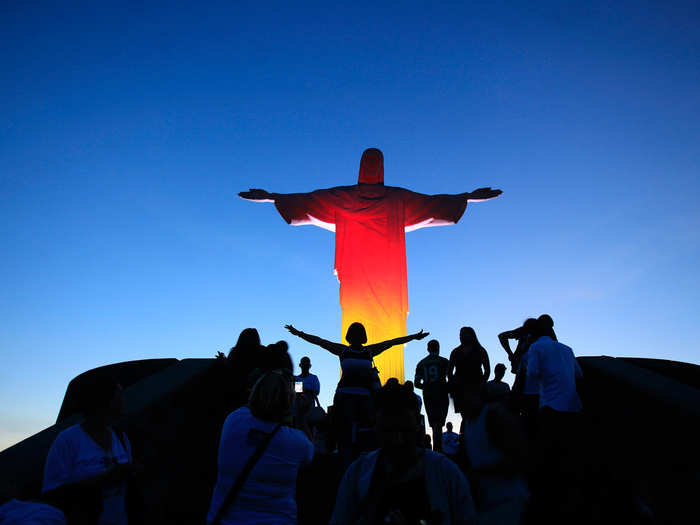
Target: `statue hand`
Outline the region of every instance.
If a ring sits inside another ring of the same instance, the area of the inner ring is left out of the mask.
[[[264,202],[274,202],[274,196],[270,193],[263,189],[256,189],[252,188],[245,192],[239,192],[239,196],[244,199],[253,201]]]
[[[467,195],[468,201],[482,201],[492,199],[497,197],[502,194],[502,191],[497,189],[493,189],[489,187],[479,188]]]

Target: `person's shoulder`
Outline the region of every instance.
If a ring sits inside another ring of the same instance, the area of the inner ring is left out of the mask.
[[[425,459],[426,465],[430,465],[443,471],[447,471],[451,474],[461,474],[461,471],[454,461],[447,457],[446,455],[425,449]]]
[[[556,341],[555,343],[559,345],[560,348],[568,353],[574,354],[573,349],[567,345],[563,343]]]
[[[416,366],[417,366],[417,368],[422,366],[423,365],[427,362],[429,362],[432,356],[429,355],[420,360]]]
[[[62,444],[64,443],[75,442],[82,439],[86,438],[86,435],[80,424],[75,424],[66,428],[58,433],[53,443],[58,443]]]
[[[350,477],[357,477],[361,471],[363,472],[370,468],[373,468],[378,458],[379,449],[375,449],[375,450],[368,452],[362,454],[350,464],[346,470],[345,476]]]
[[[530,344],[528,351],[529,352],[535,351],[536,352],[538,351],[552,341],[551,340],[551,339],[545,336],[541,336],[543,337],[540,337],[535,341]]]
[[[239,421],[252,419],[253,417],[252,413],[250,409],[246,404],[229,413],[223,425],[227,426]]]
[[[278,432],[280,436],[285,442],[290,443],[301,448],[305,448],[309,446],[313,447],[313,445],[304,432],[298,429],[293,428],[286,425],[282,425]]]
[[[16,499],[12,499],[0,506],[0,522],[9,524],[32,523],[53,524],[57,525],[66,523],[65,517],[62,511],[55,507],[44,503],[27,501],[21,501]]]

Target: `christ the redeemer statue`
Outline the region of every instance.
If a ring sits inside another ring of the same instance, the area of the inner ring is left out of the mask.
[[[480,188],[471,193],[431,195],[420,194],[400,187],[384,186],[383,157],[381,150],[369,148],[362,155],[358,184],[313,191],[309,193],[278,194],[255,188],[238,194],[244,199],[262,202],[274,202],[278,211],[289,225],[312,224],[335,232],[335,272],[340,283],[340,303],[342,311],[341,338],[351,323],[360,321],[365,327],[369,343],[405,336],[408,305],[405,233],[424,227],[456,224],[463,214],[469,201],[482,201],[497,197],[502,191],[489,188]],[[383,384],[389,377],[396,377],[403,382],[404,375],[403,346],[397,346],[377,356],[376,363]]]

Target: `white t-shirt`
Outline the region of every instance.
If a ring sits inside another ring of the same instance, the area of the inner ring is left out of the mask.
[[[309,375],[305,377],[299,376],[295,376],[295,381],[299,381],[303,382],[303,389],[313,392],[317,396],[320,392],[320,384],[319,380],[317,376],[313,374],[309,374]]]
[[[582,408],[582,404],[576,390],[575,378],[583,375],[571,348],[546,336],[542,336],[530,346],[528,353],[527,368],[527,379],[539,384],[540,408],[548,406],[555,410],[563,412],[579,412]]]
[[[243,485],[234,502],[222,517],[221,524],[258,523],[295,524],[297,508],[295,498],[296,481],[299,467],[312,461],[314,450],[313,445],[301,431],[283,425],[276,433]],[[275,428],[276,424],[255,418],[248,407],[243,407],[229,414],[224,424],[221,435],[218,458],[218,473],[206,523],[211,523],[240,472],[253,454],[261,440]]]
[[[110,451],[104,451],[77,423],[58,434],[49,451],[44,469],[43,490],[45,492],[60,486],[102,474],[111,469],[115,463],[128,463],[132,461],[131,448],[128,439],[124,433],[125,449],[116,433],[112,430],[112,445]],[[103,500],[99,523],[106,525],[127,525],[127,519],[125,502],[126,484],[122,482],[108,485],[102,489]]]
[[[66,525],[66,520],[62,511],[50,505],[37,502],[27,502],[13,499],[0,506],[0,522],[3,525]]]

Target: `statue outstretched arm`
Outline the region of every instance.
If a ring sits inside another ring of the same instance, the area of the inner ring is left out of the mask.
[[[501,195],[502,191],[498,189],[493,189],[490,187],[483,188],[479,188],[471,192],[466,192],[460,195],[467,199],[468,202],[479,202],[493,199]]]
[[[317,190],[307,193],[272,193],[262,189],[251,188],[247,191],[238,192],[239,197],[256,202],[272,202],[282,217],[288,224],[295,225],[311,224],[334,231],[335,213],[338,202],[343,200],[343,194],[332,190]]]
[[[268,192],[263,189],[256,189],[252,188],[247,191],[239,192],[238,194],[242,199],[258,202],[274,202],[278,194]]]
[[[285,328],[293,335],[297,336],[312,344],[319,346],[327,350],[336,356],[340,356],[342,352],[346,347],[341,344],[332,342],[311,334],[307,334],[297,329],[291,325],[285,325]]]
[[[427,195],[405,190],[403,195],[405,210],[405,221],[404,226],[406,233],[425,227],[449,225],[457,223],[465,211],[469,202],[477,202],[496,198],[503,192],[499,190],[488,187],[477,189],[473,191],[455,194],[447,194]]]
[[[422,329],[420,332],[413,334],[381,342],[366,346],[365,348],[369,349],[374,356],[378,355],[384,351],[394,346],[406,343],[413,340],[420,340],[429,335],[429,331],[424,333]]]

